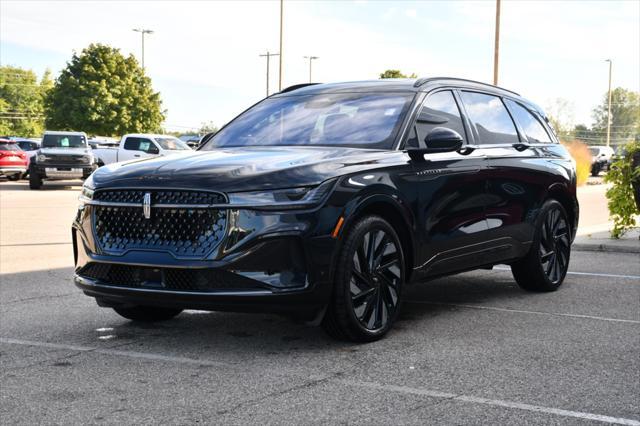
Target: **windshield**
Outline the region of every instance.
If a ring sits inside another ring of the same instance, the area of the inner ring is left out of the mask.
[[[590,151],[592,156],[594,156],[598,155],[599,151],[599,149],[597,148],[589,148],[589,152]]]
[[[177,138],[169,137],[164,137],[160,138],[154,138],[156,142],[160,145],[162,149],[167,150],[190,150],[191,148],[186,144],[182,141]]]
[[[300,145],[309,146],[338,146],[381,149],[390,149],[399,128],[413,98],[412,93],[369,93],[367,94],[324,94],[278,97],[264,100],[241,115],[215,135],[201,150],[210,150],[223,147]]]
[[[42,141],[42,148],[82,148],[86,147],[86,140],[85,136],[81,135],[48,134],[45,134]]]
[[[21,150],[17,145],[16,143],[12,143],[0,142],[0,151],[21,151]]]

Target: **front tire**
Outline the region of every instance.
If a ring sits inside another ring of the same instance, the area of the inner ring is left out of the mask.
[[[338,258],[332,297],[322,324],[326,332],[335,339],[359,342],[370,342],[380,339],[390,330],[398,315],[400,309],[402,288],[405,277],[404,258],[400,241],[393,227],[383,219],[377,216],[366,216],[360,220],[345,234],[342,248]]]
[[[29,172],[29,188],[33,190],[36,190],[41,188],[42,184],[42,179],[38,173],[33,169],[32,168]]]
[[[173,318],[183,311],[180,309],[176,309],[147,306],[135,306],[124,308],[116,307],[112,308],[121,316],[132,321],[145,322],[153,322],[169,320]]]
[[[557,200],[549,200],[542,207],[537,221],[534,239],[530,250],[526,257],[513,264],[511,268],[514,277],[519,286],[525,290],[539,292],[548,292],[557,290],[563,282],[567,272],[570,258],[571,232],[566,212],[562,205]]]
[[[21,175],[21,173],[18,173],[8,176],[7,177],[8,180],[11,181],[16,181],[20,179]]]

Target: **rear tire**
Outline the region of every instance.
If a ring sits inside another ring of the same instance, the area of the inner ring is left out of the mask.
[[[127,319],[140,322],[152,322],[168,320],[173,318],[181,313],[183,309],[176,309],[146,306],[135,306],[126,308],[114,307],[115,312]]]
[[[42,184],[42,179],[35,170],[30,170],[29,173],[29,188],[33,190],[36,190],[41,188]]]
[[[327,334],[337,339],[359,342],[370,342],[380,339],[390,330],[400,311],[402,286],[405,278],[404,260],[401,243],[393,227],[383,219],[377,216],[366,216],[360,220],[345,234],[342,248],[337,261],[333,292],[322,325]]]
[[[16,181],[20,179],[21,175],[21,173],[15,173],[17,174],[7,176],[7,179],[10,181]]]
[[[548,292],[557,290],[563,282],[569,265],[571,245],[571,231],[565,209],[557,200],[549,200],[542,207],[536,223],[536,229],[532,245],[528,254],[522,259],[511,265],[514,278],[520,287],[528,291],[543,292]]]

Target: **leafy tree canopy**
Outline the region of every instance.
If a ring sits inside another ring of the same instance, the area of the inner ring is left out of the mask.
[[[619,87],[612,90],[611,103],[611,140],[613,144],[618,144],[637,139],[640,132],[640,93]],[[608,93],[604,93],[601,103],[593,110],[593,116],[595,123],[592,130],[600,137],[603,142],[606,140],[608,105]]]
[[[414,73],[408,76],[402,73],[400,70],[389,69],[384,71],[384,72],[380,74],[380,79],[397,78],[417,78],[417,75]]]
[[[102,44],[92,44],[79,54],[75,54],[57,79],[54,87],[46,98],[47,128],[57,130],[75,130],[105,136],[114,136],[129,133],[158,132],[164,117],[159,93],[153,91],[150,78],[146,76],[134,56],[124,57],[119,50]]]
[[[46,71],[39,83],[36,74],[32,71],[10,66],[1,66],[0,71],[0,135],[28,137],[40,136],[44,129],[44,97],[53,84],[51,79],[50,72]]]

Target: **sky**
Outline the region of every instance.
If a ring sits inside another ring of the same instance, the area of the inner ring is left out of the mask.
[[[141,56],[141,38],[132,28],[150,28],[155,32],[147,36],[145,46],[145,67],[167,110],[165,127],[170,130],[188,130],[208,121],[220,126],[265,96],[266,74],[265,51],[278,52],[280,1],[59,1],[1,0],[0,5],[0,64],[32,69],[40,76],[47,68],[57,74],[71,57],[91,43],[100,42],[119,48],[123,54]],[[424,77],[447,76],[492,82],[495,21],[495,1],[390,1],[284,0],[283,87],[309,81],[308,55],[319,56],[313,63],[313,82],[327,82],[375,79],[386,69],[398,69]],[[592,124],[591,111],[607,92],[609,67],[605,59],[613,60],[613,85],[640,92],[640,1],[503,1],[501,11],[499,85],[515,91],[553,112],[556,98],[567,99],[570,108],[562,114],[568,124]],[[272,58],[270,86],[272,92],[278,88],[278,57]]]

